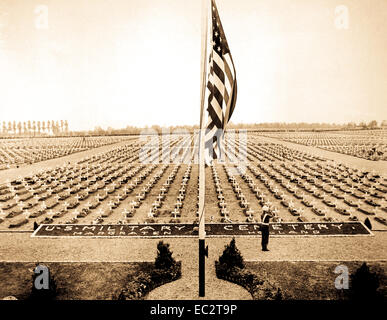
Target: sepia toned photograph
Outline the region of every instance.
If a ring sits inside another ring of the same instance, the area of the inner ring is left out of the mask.
[[[144,319],[161,317],[182,318],[219,316],[237,320],[264,300],[278,304],[295,301],[386,303],[387,296],[387,0],[240,0],[0,0],[0,300],[29,301],[135,301]]]

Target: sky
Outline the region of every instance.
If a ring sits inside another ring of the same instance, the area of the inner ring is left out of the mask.
[[[0,121],[57,120],[68,120],[70,130],[92,129],[97,126],[119,128],[128,126],[175,125],[198,124],[200,107],[201,9],[201,0],[0,0]],[[238,99],[231,122],[236,123],[289,122],[313,122],[344,123],[387,119],[387,0],[217,0],[217,5],[236,69],[238,84]]]

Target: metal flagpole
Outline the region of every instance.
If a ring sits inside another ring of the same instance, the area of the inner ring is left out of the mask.
[[[204,150],[204,132],[205,128],[204,117],[205,113],[204,108],[206,84],[207,62],[207,52],[208,30],[208,0],[202,0],[201,45],[201,97],[200,120],[199,147],[199,297],[205,297],[205,256],[208,255],[205,245],[205,207],[204,209],[205,201],[205,173]]]

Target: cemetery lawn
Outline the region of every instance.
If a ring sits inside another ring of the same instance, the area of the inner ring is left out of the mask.
[[[262,261],[258,262],[246,262],[246,269],[257,275],[259,279],[263,279],[267,280],[273,285],[280,288],[285,300],[336,300],[347,299],[346,295],[335,287],[335,279],[340,273],[335,274],[335,268],[340,265],[348,266],[349,274],[353,273],[362,265],[363,261]],[[380,285],[378,290],[387,298],[387,261],[373,261],[367,263],[371,272],[376,272],[379,276]]]
[[[111,300],[113,296],[120,292],[125,285],[128,277],[133,277],[142,272],[150,271],[155,265],[149,262],[133,262],[127,263],[119,262],[115,263],[105,262],[52,262],[46,263],[42,262],[40,263],[48,266],[56,282],[58,295],[57,300]],[[14,296],[19,299],[28,299],[32,286],[32,276],[36,263],[32,262],[0,262],[0,300],[7,296]]]

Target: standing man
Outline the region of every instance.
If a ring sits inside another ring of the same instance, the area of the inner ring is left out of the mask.
[[[265,204],[263,207],[263,212],[261,216],[261,223],[262,241],[261,243],[262,247],[262,251],[269,251],[269,249],[267,249],[267,247],[269,239],[269,222],[270,220],[273,216],[270,211],[268,206]]]

